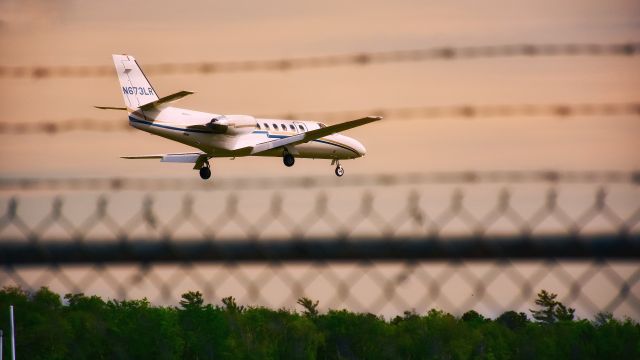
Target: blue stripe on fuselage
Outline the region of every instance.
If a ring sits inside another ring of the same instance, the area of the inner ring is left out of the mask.
[[[213,133],[211,132],[206,130],[202,130],[188,129],[175,127],[164,125],[154,123],[138,119],[130,116],[129,119],[130,122],[139,123],[145,125],[153,126],[167,129],[185,132],[204,133]]]
[[[352,149],[348,147],[341,144],[332,143],[318,139],[314,140],[311,141],[313,141],[325,144],[336,146],[355,153],[356,155],[360,156],[360,154]],[[252,133],[262,134],[266,134],[268,138],[286,138],[290,136],[280,135],[276,135],[270,134],[266,131],[262,130],[263,131],[255,131]]]
[[[158,127],[171,130],[186,132],[203,133],[209,134],[213,132],[204,130],[200,130],[181,128],[158,124],[149,121],[141,120],[131,116],[129,116],[129,121],[132,122],[141,124],[146,125]],[[346,146],[339,144],[332,143],[318,139],[316,139],[311,141],[313,141],[334,146],[339,147],[352,152],[359,156],[360,154]],[[268,138],[280,139],[289,137],[290,136],[269,134],[269,132],[263,130],[261,131],[253,131],[252,134],[266,134]]]

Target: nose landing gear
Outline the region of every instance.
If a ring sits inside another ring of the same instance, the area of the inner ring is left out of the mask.
[[[334,159],[331,164],[332,165],[336,164],[335,172],[336,176],[341,177],[344,175],[344,169],[340,164],[339,160],[338,159]]]

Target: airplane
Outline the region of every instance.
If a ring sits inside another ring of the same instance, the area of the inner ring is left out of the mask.
[[[126,107],[94,106],[99,109],[112,110],[123,110],[128,112],[129,125],[137,129],[191,146],[199,150],[190,152],[132,156],[121,156],[125,159],[158,159],[162,162],[179,163],[193,163],[201,178],[205,180],[211,178],[211,167],[210,160],[214,158],[232,158],[250,156],[281,157],[285,166],[290,167],[294,165],[296,158],[328,159],[335,168],[335,173],[339,178],[345,174],[339,160],[354,159],[364,156],[367,150],[360,142],[339,132],[381,120],[380,116],[370,116],[329,126],[317,121],[269,119],[256,118],[249,115],[226,115],[203,112],[169,106],[174,102],[194,93],[190,91],[180,91],[160,98],[132,55],[112,55]]]

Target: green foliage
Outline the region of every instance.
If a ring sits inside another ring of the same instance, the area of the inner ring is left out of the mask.
[[[534,319],[542,323],[551,324],[560,321],[570,321],[574,319],[574,315],[575,309],[565,307],[565,305],[558,301],[556,301],[557,294],[550,293],[543,289],[538,293],[538,297],[535,302],[535,304],[542,308],[538,310],[530,310]]]
[[[462,315],[461,320],[466,323],[472,324],[477,326],[482,324],[485,322],[491,320],[486,318],[474,310],[469,310],[471,311],[468,311]]]
[[[230,314],[235,316],[236,325],[231,327],[231,335],[226,345],[229,347],[228,352],[232,358],[275,359],[308,359],[316,357],[317,350],[322,341],[322,337],[310,320],[297,314],[283,310],[275,311],[260,307],[246,309],[241,315],[236,312]]]
[[[198,291],[194,292],[190,291],[181,296],[179,303],[183,308],[188,310],[191,309],[198,309],[202,308],[204,302],[203,295]]]
[[[507,311],[502,314],[496,319],[496,323],[498,323],[508,328],[513,331],[525,327],[528,322],[528,319],[526,314],[522,312]]]
[[[364,358],[368,359],[387,358],[393,358],[393,353],[390,341],[390,329],[384,320],[372,314],[354,313],[344,310],[330,310],[327,314],[319,317],[316,321],[318,328],[325,336],[325,342],[320,350],[321,358],[335,359],[350,358]]]
[[[311,317],[315,317],[319,315],[318,309],[319,301],[317,301],[313,302],[311,299],[304,297],[301,298],[296,301],[300,305],[304,308],[304,312],[303,313],[307,316]]]
[[[81,294],[66,294],[63,302],[58,295],[44,287],[31,294],[16,287],[0,289],[0,324],[8,324],[8,304],[15,305],[18,358],[34,359],[438,359],[559,359],[640,358],[640,324],[630,319],[618,320],[609,313],[599,313],[593,321],[573,320],[573,310],[556,301],[556,295],[541,290],[535,303],[541,308],[532,312],[537,322],[531,322],[523,312],[506,311],[493,321],[472,309],[458,318],[440,310],[431,310],[424,314],[409,311],[388,321],[372,314],[335,310],[320,315],[317,302],[303,297],[297,301],[304,308],[301,313],[284,309],[276,310],[238,305],[233,297],[223,298],[221,306],[205,304],[201,293],[191,291],[182,295],[179,307],[154,307],[146,300],[105,301],[98,297]]]
[[[236,302],[234,297],[230,296],[228,297],[224,298],[223,297],[222,302],[225,306],[225,308],[228,312],[233,313],[240,313],[244,311],[245,310],[244,306],[238,306]]]

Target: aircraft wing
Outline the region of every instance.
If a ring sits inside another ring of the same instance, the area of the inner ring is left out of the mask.
[[[159,154],[145,155],[127,156],[123,156],[120,158],[129,159],[160,159],[161,162],[186,163],[194,163],[197,165],[193,168],[199,169],[200,167],[208,158],[207,154],[200,152],[188,152],[186,153],[179,153]]]
[[[290,145],[295,145],[308,142],[314,140],[336,133],[377,121],[382,119],[382,117],[376,116],[370,116],[363,118],[349,121],[302,133],[288,137],[258,144],[252,147],[251,154],[252,155],[280,147]]]

